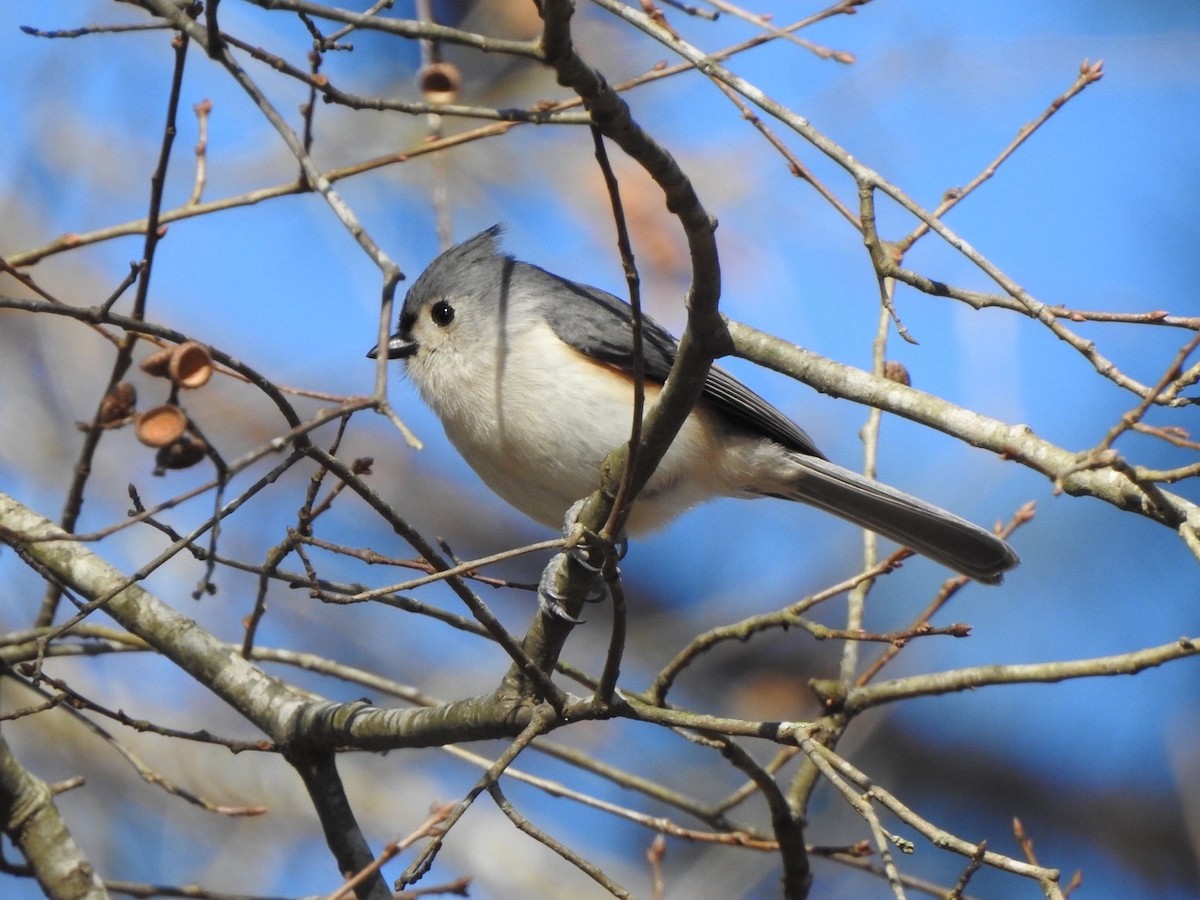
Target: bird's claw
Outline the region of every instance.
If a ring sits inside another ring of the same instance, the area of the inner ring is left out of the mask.
[[[538,597],[539,609],[543,613],[571,625],[580,625],[585,624],[586,620],[571,616],[562,605],[562,599],[550,592],[539,590]]]
[[[588,572],[597,575],[601,575],[606,560],[613,556],[618,562],[623,559],[628,550],[628,541],[623,535],[618,541],[609,541],[598,534],[583,527],[578,521],[578,515],[582,510],[585,500],[580,500],[573,504],[568,510],[564,518],[563,531],[565,546],[572,559]],[[602,590],[598,599],[603,599],[604,594]],[[587,602],[597,602],[590,598]]]
[[[556,591],[554,585],[558,567],[554,564],[566,557],[560,553],[544,570],[539,581],[537,593],[539,605],[541,611],[570,624],[575,625],[583,624],[585,620],[579,619],[568,613],[564,605],[567,598]],[[606,595],[605,589],[601,585],[596,591],[584,597],[582,602],[593,603],[602,601]]]

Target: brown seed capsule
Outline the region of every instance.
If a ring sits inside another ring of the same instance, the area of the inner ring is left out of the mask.
[[[417,74],[418,85],[422,98],[428,103],[452,103],[457,99],[462,83],[460,70],[452,64],[444,62],[435,62],[421,68]]]
[[[196,389],[206,384],[211,377],[213,370],[212,357],[207,348],[195,341],[189,341],[180,345],[172,352],[168,366],[168,376],[179,386],[186,389]]]
[[[890,380],[907,386],[911,386],[911,380],[907,369],[902,363],[892,360],[887,360],[884,365],[884,377]]]
[[[145,373],[158,377],[165,377],[174,348],[168,347],[159,349],[142,360],[139,366]]]
[[[156,471],[185,469],[194,465],[204,459],[207,448],[204,442],[190,435],[185,434],[177,440],[166,446],[160,448],[156,455]]]
[[[101,425],[109,425],[127,418],[131,415],[136,404],[136,391],[133,385],[127,382],[121,381],[113,385],[101,402],[99,414],[99,420]]]
[[[185,433],[187,426],[187,416],[179,407],[172,404],[165,404],[142,412],[135,418],[135,434],[142,443],[151,447],[164,447],[178,440]]]

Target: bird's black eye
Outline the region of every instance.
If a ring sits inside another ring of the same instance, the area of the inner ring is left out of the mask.
[[[450,324],[453,320],[455,316],[455,311],[454,307],[444,300],[440,300],[431,307],[431,317],[434,323],[440,327],[444,327]]]

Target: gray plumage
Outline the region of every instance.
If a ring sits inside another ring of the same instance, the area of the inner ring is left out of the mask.
[[[487,483],[511,504],[554,527],[571,503],[594,490],[603,457],[628,437],[632,414],[633,339],[629,304],[606,292],[570,281],[497,252],[498,225],[448,250],[433,261],[409,290],[387,355],[405,360],[409,376],[441,419],[452,442]],[[1019,559],[998,537],[942,509],[828,461],[801,427],[725,371],[714,365],[707,377],[702,399],[636,503],[629,522],[631,532],[657,527],[688,507],[714,496],[772,496],[807,503],[877,532],[977,580],[995,584]],[[651,395],[667,376],[678,348],[675,338],[648,316],[643,316],[643,367]]]

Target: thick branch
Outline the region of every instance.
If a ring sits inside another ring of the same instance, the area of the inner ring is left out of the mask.
[[[59,815],[48,786],[20,765],[0,734],[0,829],[23,855],[43,892],[51,900],[101,900],[108,897],[103,885],[77,845]]]
[[[302,779],[320,819],[327,844],[333,854],[343,878],[349,878],[372,864],[374,857],[358,824],[345,792],[332,751],[289,754],[288,759]],[[361,879],[355,886],[356,900],[391,900],[392,895],[384,878],[377,870],[372,877]]]
[[[927,696],[971,690],[988,685],[1007,684],[1054,683],[1070,679],[1105,676],[1130,675],[1178,659],[1200,655],[1200,638],[1186,638],[1161,646],[1112,656],[1057,662],[982,666],[908,677],[854,688],[847,695],[841,708],[850,713],[857,713],[871,707],[919,696]]]
[[[501,697],[480,697],[429,709],[379,710],[364,705],[313,701],[284,682],[271,677],[242,657],[237,646],[226,644],[160,600],[49,521],[8,496],[0,492],[0,537],[48,575],[88,599],[112,595],[102,607],[105,613],[202,684],[285,748],[301,745],[312,747],[351,746],[379,750],[410,746],[433,746],[451,741],[513,736],[529,723],[529,709]]]
[[[837,362],[740,323],[728,322],[736,355],[788,375],[821,392],[885,410],[946,433],[969,444],[1015,460],[1055,480],[1068,494],[1093,496],[1126,511],[1132,511],[1173,528],[1194,530],[1200,523],[1200,507],[1185,498],[1154,486],[1150,492],[1117,466],[1081,467],[1078,455],[1037,436],[1028,426],[1009,424],[972,411],[926,393]]]

